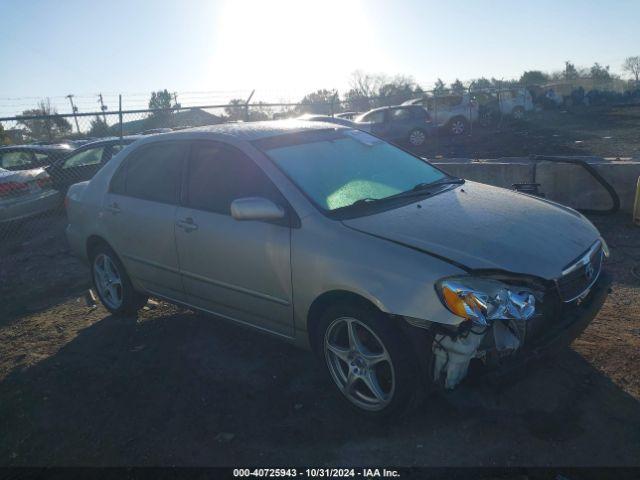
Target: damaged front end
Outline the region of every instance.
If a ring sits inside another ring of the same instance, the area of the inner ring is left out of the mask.
[[[610,255],[604,239],[599,239],[589,249],[563,268],[561,276],[552,280],[494,270],[473,271],[466,275],[443,278],[434,285],[443,306],[462,320],[456,325],[448,325],[405,317],[410,325],[428,330],[432,353],[428,376],[447,389],[452,389],[467,377],[470,365],[476,358],[482,370],[496,373],[505,371],[536,358],[551,350],[567,345],[582,332],[598,313],[610,291],[611,280],[603,268],[604,260]]]
[[[455,329],[439,328],[434,332],[433,343],[434,364],[433,369],[434,380],[443,384],[445,388],[452,389],[466,377],[471,359],[478,358],[485,362],[493,360],[497,357],[508,356],[519,350],[524,343],[530,320],[536,316],[541,316],[544,299],[544,287],[536,282],[507,283],[497,278],[465,276],[443,279],[436,287],[443,303],[450,311],[466,320]]]

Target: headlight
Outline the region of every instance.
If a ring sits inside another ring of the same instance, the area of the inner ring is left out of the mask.
[[[531,292],[523,288],[509,285],[493,279],[473,277],[454,277],[438,281],[437,288],[442,302],[451,312],[458,316],[484,326],[489,325],[493,320],[508,319],[527,320],[535,314],[535,298]]]

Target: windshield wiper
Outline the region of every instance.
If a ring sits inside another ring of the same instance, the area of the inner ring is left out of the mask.
[[[464,184],[465,182],[464,178],[452,177],[448,177],[434,182],[426,183],[427,182],[420,183],[414,186],[411,191],[418,191],[431,188],[429,187],[451,184]]]
[[[372,204],[384,199],[389,197],[387,197],[380,199],[379,199],[368,197],[360,199],[359,199],[352,203],[348,205],[347,206],[347,207],[360,206]],[[345,207],[340,207],[343,208]]]
[[[416,185],[409,190],[397,193],[386,197],[378,198],[374,198],[368,197],[357,200],[343,208],[365,206],[390,200],[409,197],[431,195],[433,192],[431,188],[449,184],[462,184],[466,181],[461,178],[453,177],[449,177],[434,182],[428,183],[424,182]]]
[[[434,187],[451,184],[462,184],[466,181],[462,178],[450,177],[429,183],[424,182],[416,185],[411,189],[403,192],[401,192],[385,198],[385,199],[404,198],[418,196],[430,195],[434,193]]]

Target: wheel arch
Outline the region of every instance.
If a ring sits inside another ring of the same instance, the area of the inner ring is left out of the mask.
[[[330,305],[338,303],[349,303],[375,309],[386,314],[374,301],[360,294],[346,290],[331,290],[321,294],[314,300],[309,308],[307,315],[307,326],[308,340],[312,350],[317,354],[317,330],[323,313]]]
[[[467,124],[469,123],[469,119],[464,115],[460,114],[458,114],[453,116],[448,120],[447,124],[450,125],[454,122],[458,120],[460,120]]]
[[[100,245],[104,245],[113,250],[111,246],[104,238],[99,235],[90,235],[87,239],[85,247],[86,251],[86,256],[89,261],[91,261],[91,255],[94,250]]]

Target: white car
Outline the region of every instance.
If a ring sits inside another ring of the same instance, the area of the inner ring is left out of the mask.
[[[440,128],[442,127],[446,128],[448,132],[454,135],[462,135],[468,133],[470,124],[478,120],[478,114],[479,110],[477,102],[472,99],[468,93],[462,94],[453,94],[433,96],[431,95],[406,101],[402,105],[420,105],[427,109],[435,125]]]
[[[504,115],[510,115],[517,120],[522,119],[525,115],[525,113],[534,110],[532,96],[526,88],[515,88],[513,89],[498,92],[498,99],[500,111]]]

